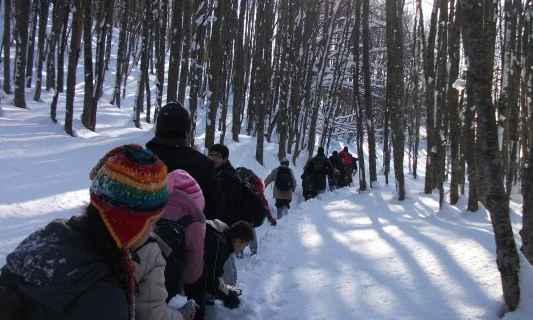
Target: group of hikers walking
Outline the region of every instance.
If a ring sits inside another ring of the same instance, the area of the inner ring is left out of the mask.
[[[316,197],[317,195],[325,192],[328,184],[330,191],[347,186],[350,186],[353,181],[353,177],[357,172],[357,158],[350,154],[347,146],[340,152],[334,150],[329,158],[325,155],[323,147],[319,147],[316,155],[307,162],[304,167],[303,173],[301,177],[303,194],[305,200]]]
[[[233,252],[240,258],[246,246],[250,245],[251,254],[257,254],[257,240],[255,230],[266,218],[273,227],[287,213],[296,187],[295,177],[286,158],[263,180],[247,168],[234,168],[229,160],[229,149],[221,144],[212,145],[207,156],[189,146],[191,120],[188,112],[179,102],[172,102],[161,108],[156,124],[155,137],[146,144],[146,149],[136,143],[117,147],[105,154],[90,173],[90,201],[82,214],[66,219],[56,219],[28,236],[6,258],[6,264],[0,269],[0,319],[101,319],[158,320],[205,319],[207,305],[219,298],[228,309],[240,306],[242,290],[236,287],[236,271]],[[276,217],[271,214],[263,189],[273,182]]]

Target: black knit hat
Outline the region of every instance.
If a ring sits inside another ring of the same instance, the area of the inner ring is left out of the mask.
[[[157,120],[155,132],[155,136],[160,136],[172,138],[185,138],[187,133],[191,132],[191,119],[189,113],[178,101],[174,101],[167,104],[160,109]]]
[[[281,158],[280,165],[284,165],[289,166],[289,160],[287,158],[283,158],[282,160]]]
[[[318,147],[317,152],[319,154],[324,154],[324,148],[322,147]]]

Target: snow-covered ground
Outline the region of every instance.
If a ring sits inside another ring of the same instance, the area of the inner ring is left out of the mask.
[[[228,310],[219,305],[209,311],[219,319],[484,319],[497,319],[503,304],[500,277],[496,266],[494,236],[487,212],[483,209],[476,213],[467,212],[464,197],[456,207],[447,205],[439,212],[437,196],[423,194],[423,171],[417,181],[407,174],[407,201],[397,201],[394,184],[386,185],[381,174],[372,191],[359,193],[357,185],[327,193],[303,203],[300,186],[296,191],[290,212],[273,228],[267,222],[258,229],[259,252],[252,257],[246,249],[244,258],[236,260],[239,272],[238,286],[243,289],[242,304],[238,309]],[[59,124],[52,123],[48,116],[51,94],[44,95],[47,105],[29,101],[29,110],[16,108],[3,102],[4,117],[0,117],[0,266],[4,264],[6,255],[28,234],[55,218],[78,214],[88,202],[89,172],[101,156],[114,147],[129,142],[146,143],[153,134],[147,123],[142,131],[132,125],[131,96],[126,100],[124,109],[117,109],[105,103],[109,96],[104,97],[99,107],[96,133],[84,129],[78,119],[74,124],[78,137],[66,136],[62,128],[63,111],[59,110]],[[261,166],[254,160],[256,139],[242,135],[240,144],[225,140],[230,149],[230,159],[235,166],[246,166],[264,178],[277,164],[277,145],[265,143],[265,165]],[[505,319],[531,319],[533,312],[533,270],[523,258],[520,276],[523,301],[516,311],[507,315]],[[515,193],[512,200],[511,215],[518,245],[521,225],[521,196]],[[297,178],[301,173],[305,156],[301,156],[294,168]],[[196,142],[201,147],[205,124],[200,124]],[[75,119],[80,117],[80,102],[76,104]],[[268,187],[265,194],[271,200],[272,188]]]

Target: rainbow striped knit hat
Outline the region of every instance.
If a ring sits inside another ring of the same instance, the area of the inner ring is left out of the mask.
[[[167,170],[165,165],[150,151],[135,144],[128,144],[116,148],[107,153],[91,171],[90,176],[92,183],[90,190],[90,201],[98,210],[106,226],[119,248],[128,247],[140,238],[152,220],[160,217],[163,212],[167,199]]]

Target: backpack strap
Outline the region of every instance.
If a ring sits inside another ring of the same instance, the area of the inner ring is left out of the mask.
[[[175,222],[181,225],[185,228],[186,228],[192,223],[197,221],[197,219],[191,215],[185,215]]]

